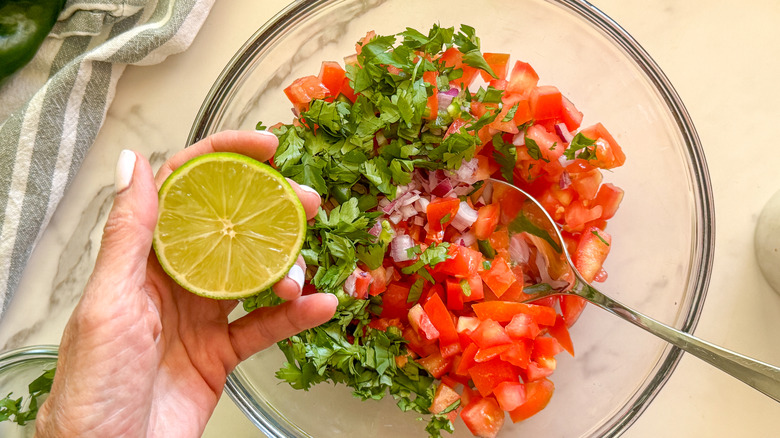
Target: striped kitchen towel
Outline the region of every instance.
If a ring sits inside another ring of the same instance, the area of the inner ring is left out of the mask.
[[[118,79],[127,65],[149,65],[161,62],[168,56],[185,50],[190,44],[210,11],[215,0],[68,0],[54,28],[31,63],[0,85],[0,303],[0,318],[10,302],[32,250],[97,135],[113,97]]]

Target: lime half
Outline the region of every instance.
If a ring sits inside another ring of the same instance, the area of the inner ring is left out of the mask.
[[[229,153],[211,153],[194,158],[175,170],[163,184],[159,193],[159,215],[154,234],[153,245],[162,268],[181,286],[198,295],[218,299],[234,299],[247,297],[261,292],[285,276],[296,260],[305,237],[306,221],[304,209],[293,189],[283,176],[269,166],[239,154]]]

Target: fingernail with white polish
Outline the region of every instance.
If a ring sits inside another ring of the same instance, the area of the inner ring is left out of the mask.
[[[268,130],[256,130],[255,132],[262,135],[276,137],[276,135],[272,132]]]
[[[136,163],[136,156],[133,151],[125,149],[121,151],[116,167],[115,176],[115,187],[116,193],[119,193],[126,189],[131,183],[135,165]]]
[[[316,190],[309,186],[301,184],[299,184],[299,187],[303,190],[307,192],[313,193],[317,195],[318,196],[320,196],[318,192]]]
[[[302,269],[299,265],[295,264],[288,272],[287,277],[293,280],[298,286],[301,291],[303,286],[304,280],[304,273]]]

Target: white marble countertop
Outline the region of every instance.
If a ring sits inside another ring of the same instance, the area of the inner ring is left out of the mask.
[[[780,5],[774,0],[679,1],[675,0],[595,0],[591,1],[630,32],[665,71],[688,108],[703,143],[714,187],[717,228],[715,258],[711,283],[696,334],[712,342],[773,364],[780,364],[780,298],[763,279],[753,254],[753,230],[762,206],[780,187],[777,169],[780,152],[772,136],[780,117],[780,58],[776,55],[780,42]],[[121,149],[132,148],[152,157],[153,166],[184,145],[192,122],[210,86],[231,56],[257,28],[286,5],[287,0],[264,0],[264,12],[247,15],[245,8],[252,0],[217,1],[199,36],[189,50],[153,67],[129,67],[119,83],[115,99],[95,143],[32,256],[17,294],[0,324],[0,350],[29,344],[56,343],[94,262],[105,216],[111,201],[114,163]],[[687,354],[653,403],[624,436],[630,437],[687,436],[725,437],[738,436],[769,437],[780,435],[780,404]],[[259,432],[225,395],[208,426],[205,437],[258,436]]]

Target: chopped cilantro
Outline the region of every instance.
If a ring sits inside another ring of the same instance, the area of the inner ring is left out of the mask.
[[[610,246],[610,244],[602,237],[598,231],[594,230],[590,232],[596,236],[599,240],[607,246]]]
[[[25,425],[29,422],[35,420],[41,403],[40,399],[50,392],[54,377],[56,368],[54,367],[45,371],[28,385],[28,391],[29,395],[25,403],[24,397],[12,398],[12,393],[7,394],[5,398],[0,399],[0,422],[10,420],[21,426]]]
[[[579,133],[574,136],[568,147],[564,152],[564,155],[567,159],[572,160],[578,158],[589,160],[596,158],[594,144],[595,146],[596,139],[591,139]]]

